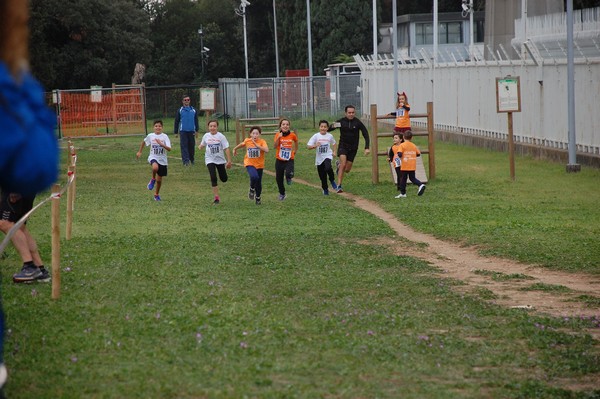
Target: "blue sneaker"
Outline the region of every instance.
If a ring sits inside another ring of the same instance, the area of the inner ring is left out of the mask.
[[[328,196],[329,194],[329,190],[327,189],[323,189],[323,195]]]
[[[147,186],[148,190],[153,190],[153,189],[155,185],[156,179],[151,179],[148,184]]]
[[[336,180],[331,180],[330,182],[333,190],[337,190],[338,187],[336,182],[334,181]]]
[[[18,283],[25,283],[34,281],[39,278],[42,274],[41,270],[37,266],[31,265],[24,265],[19,273],[13,275],[13,282]]]
[[[154,200],[157,201],[161,201],[161,199],[159,195],[154,195]]]

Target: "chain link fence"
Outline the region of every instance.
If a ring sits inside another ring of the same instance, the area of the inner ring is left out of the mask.
[[[360,74],[343,74],[330,77],[305,77],[254,79],[220,79],[218,83],[207,83],[195,85],[145,86],[114,88],[96,88],[77,90],[78,97],[67,96],[67,91],[56,90],[52,93],[47,93],[48,103],[55,107],[59,121],[70,123],[68,133],[62,123],[63,134],[58,136],[94,136],[114,134],[146,134],[147,130],[145,121],[151,121],[157,119],[169,120],[175,117],[177,111],[182,105],[182,98],[187,95],[191,97],[191,105],[198,110],[203,117],[208,111],[212,117],[222,119],[221,128],[226,131],[235,129],[235,120],[241,118],[286,117],[292,119],[296,128],[314,128],[320,119],[337,119],[343,116],[345,106],[349,104],[356,106],[357,114],[361,116],[361,99],[362,91]],[[124,129],[125,123],[132,119],[131,100],[118,93],[118,90],[133,90],[137,95],[135,103],[140,103],[140,109],[135,109],[137,125],[133,128]],[[214,89],[215,97],[210,110],[204,108],[201,97],[201,92],[207,89]],[[102,92],[101,100],[104,105],[97,107],[94,96]],[[170,131],[171,127],[166,121],[165,131]],[[128,103],[123,106],[118,101]]]

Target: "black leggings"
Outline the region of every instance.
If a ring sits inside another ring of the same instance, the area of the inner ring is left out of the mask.
[[[334,172],[332,168],[332,159],[327,158],[319,165],[317,165],[317,169],[319,177],[321,181],[323,191],[328,189],[328,176],[330,181],[334,181],[335,177]]]
[[[223,182],[227,182],[228,178],[226,170],[226,165],[224,164],[220,164],[210,163],[208,164],[207,165],[207,169],[208,167],[212,187],[216,187],[217,185],[217,172],[218,170],[219,179]]]
[[[286,194],[285,193],[284,176],[289,179],[294,178],[294,160],[284,161],[276,159],[275,166],[276,176],[276,180],[278,187],[279,193],[282,195]]]

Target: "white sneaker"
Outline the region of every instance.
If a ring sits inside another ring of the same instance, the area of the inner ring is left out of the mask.
[[[424,192],[426,188],[427,187],[423,184],[422,183],[419,187],[417,195],[419,196],[423,195]]]
[[[394,197],[397,198],[406,198],[406,194],[401,194],[401,193],[396,196]]]

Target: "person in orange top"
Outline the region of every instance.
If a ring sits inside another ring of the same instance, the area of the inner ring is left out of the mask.
[[[298,149],[298,138],[294,132],[290,131],[290,121],[284,118],[279,121],[279,132],[275,135],[274,142],[274,147],[276,151],[276,160],[275,164],[276,180],[279,192],[279,200],[282,201],[286,198],[285,186],[283,181],[285,176],[288,185],[292,185],[292,179],[294,175],[294,160],[295,154]]]
[[[388,160],[394,163],[397,175],[397,186],[400,193],[394,198],[406,198],[406,186],[408,178],[414,184],[418,186],[417,196],[423,195],[426,187],[416,176],[416,159],[421,155],[420,151],[416,145],[412,143],[412,131],[408,130],[403,133],[404,142],[400,142],[401,140],[400,133],[394,133],[394,145],[390,151]],[[397,163],[401,161],[399,166]]]
[[[237,155],[237,150],[242,147],[246,148],[244,160],[244,166],[245,166],[250,179],[250,187],[248,197],[251,200],[255,200],[256,205],[261,205],[262,179],[265,161],[265,153],[269,151],[268,145],[265,140],[261,138],[261,127],[255,126],[250,128],[250,137],[245,139],[242,143],[238,144],[233,150],[233,156]]]
[[[402,92],[403,93],[397,93],[396,110],[387,115],[396,116],[394,132],[402,133],[408,130],[411,130],[411,125],[409,113],[410,111],[410,106],[408,103],[406,93]]]

